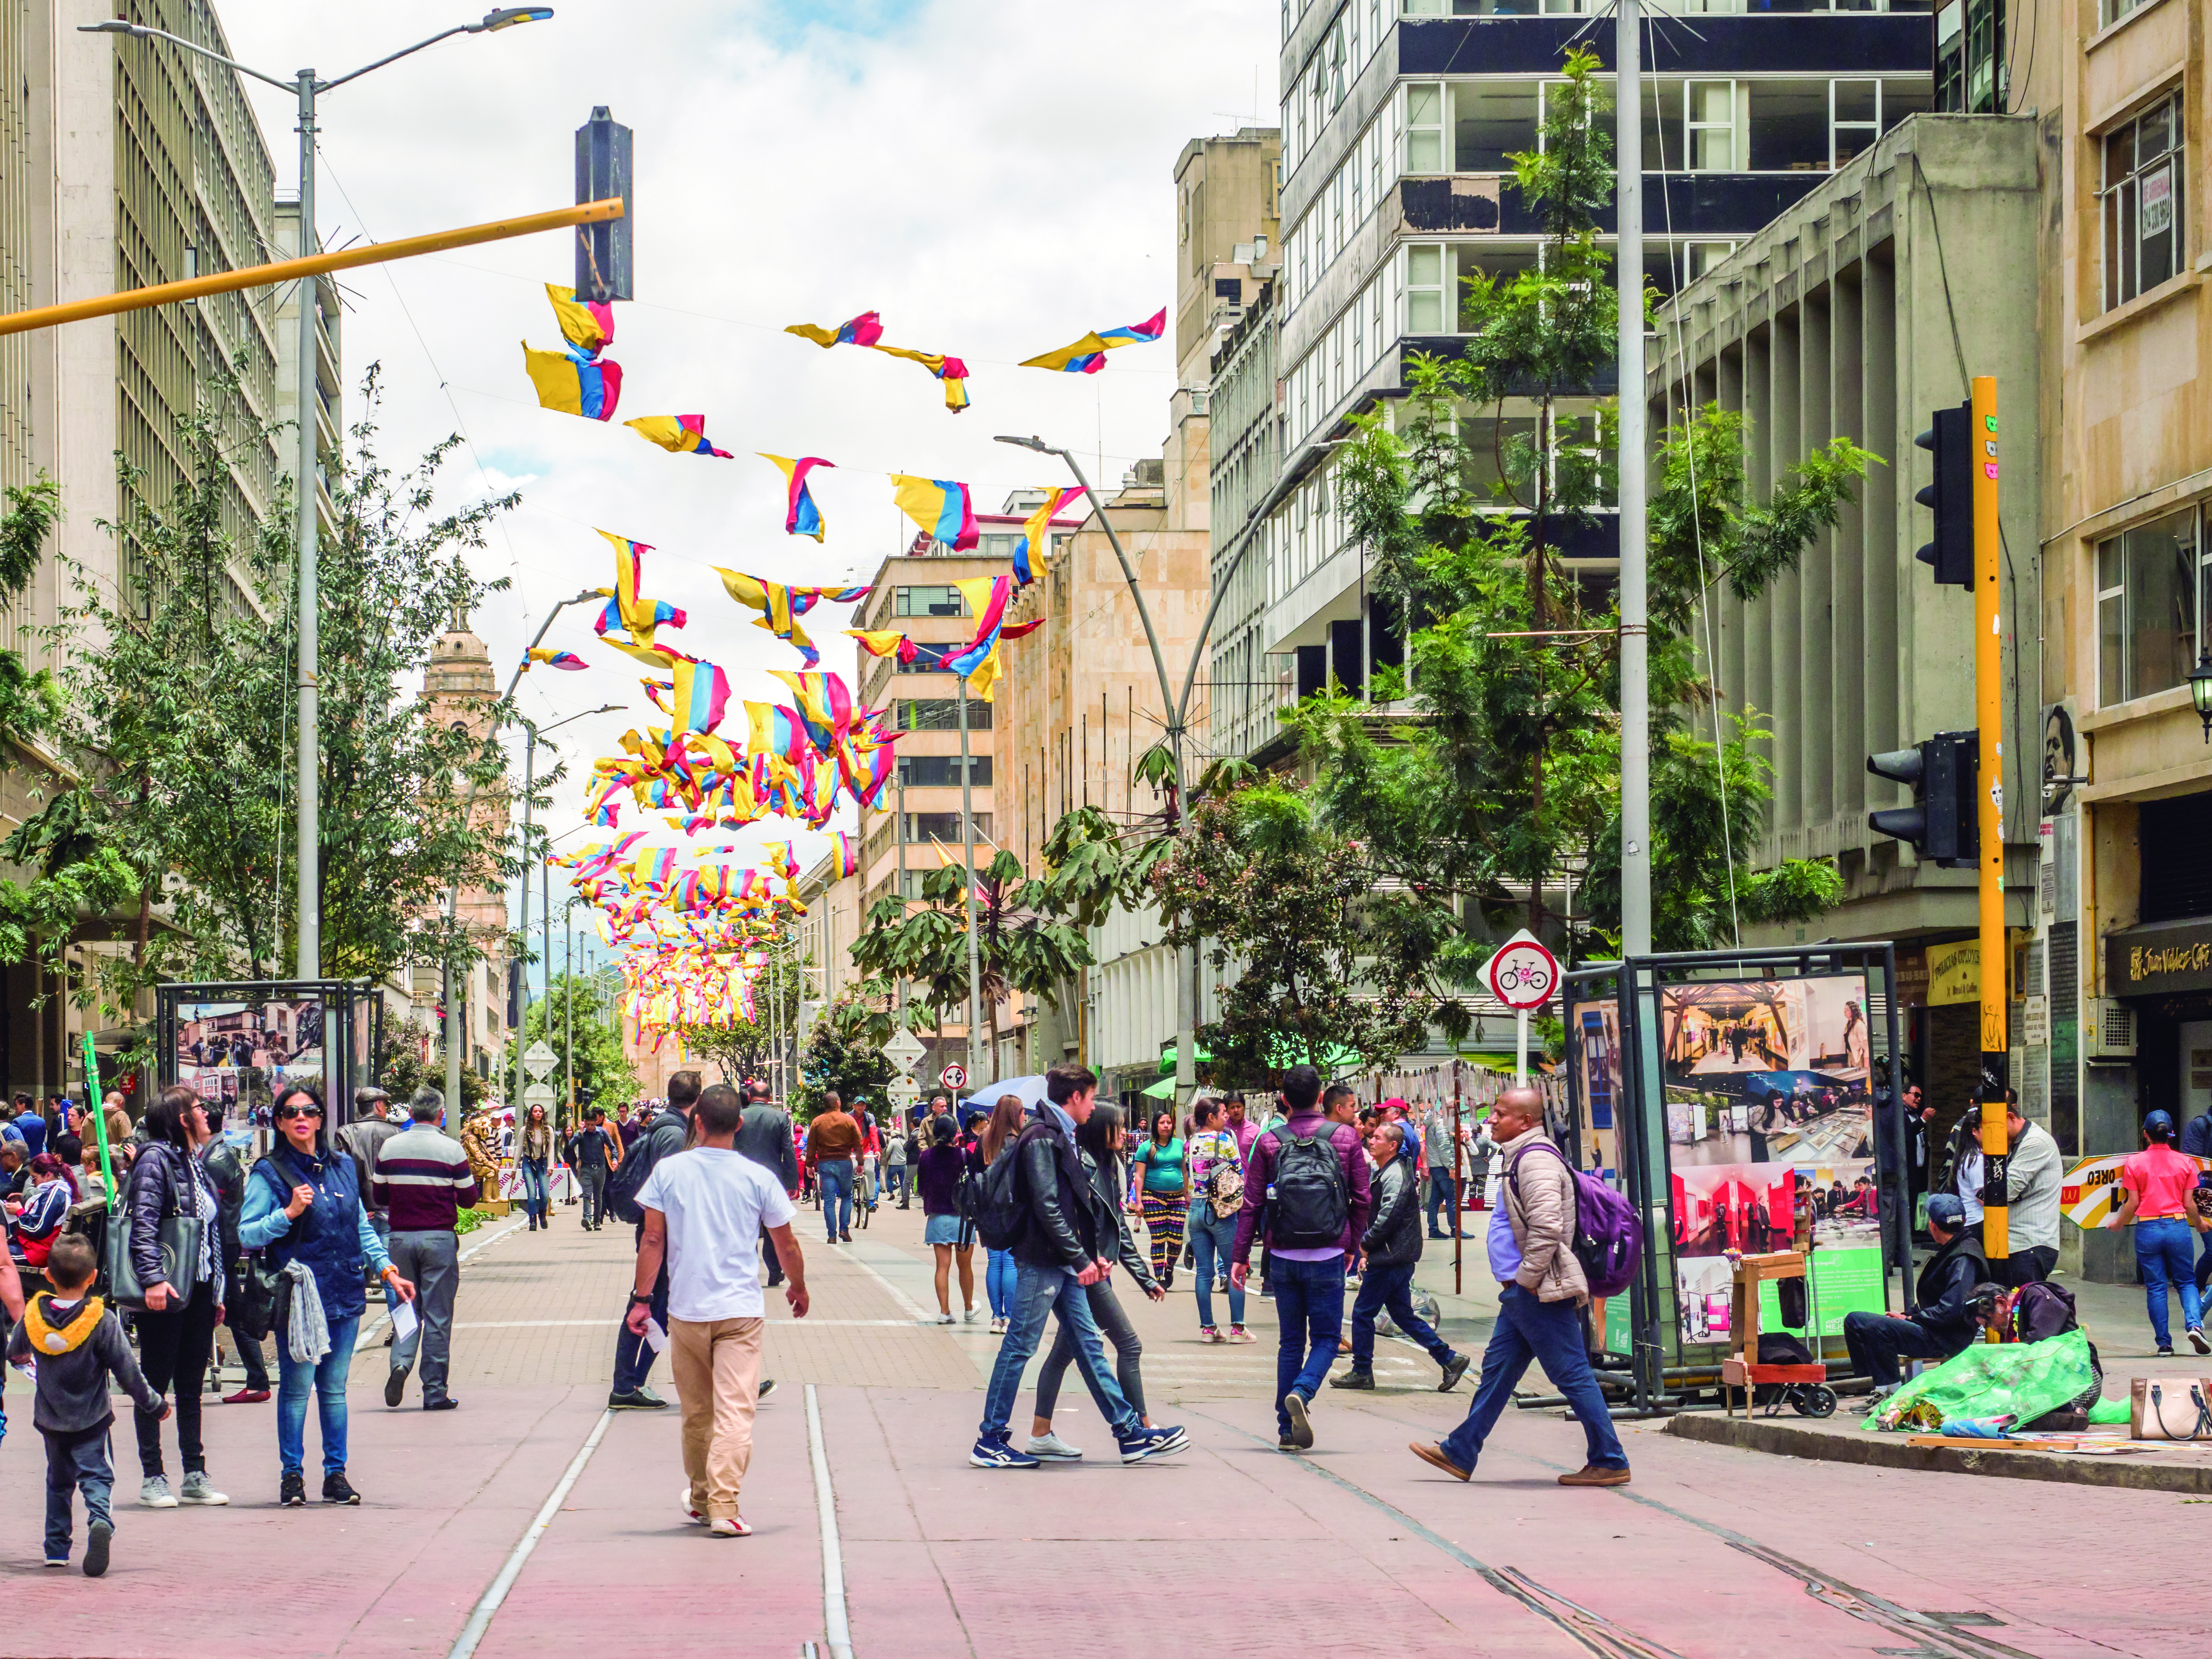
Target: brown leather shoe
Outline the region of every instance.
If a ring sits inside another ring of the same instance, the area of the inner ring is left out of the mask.
[[[1586,1465],[1583,1469],[1559,1476],[1559,1484],[1565,1486],[1616,1486],[1630,1484],[1631,1472],[1626,1468],[1605,1468]]]
[[[1443,1452],[1439,1443],[1409,1443],[1409,1449],[1426,1463],[1464,1483],[1471,1479],[1471,1471],[1459,1468]]]

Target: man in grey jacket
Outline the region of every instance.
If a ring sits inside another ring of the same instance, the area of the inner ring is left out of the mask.
[[[1442,1443],[1413,1443],[1409,1448],[1425,1462],[1462,1481],[1469,1480],[1487,1437],[1510,1400],[1512,1390],[1534,1359],[1565,1397],[1587,1436],[1586,1467],[1559,1477],[1559,1485],[1573,1486],[1626,1485],[1631,1479],[1628,1462],[1589,1361],[1579,1309],[1589,1300],[1586,1276],[1571,1246],[1577,1216],[1576,1188],[1565,1158],[1545,1134],[1543,1097],[1532,1088],[1516,1087],[1501,1092],[1488,1120],[1502,1167],[1498,1204],[1492,1212],[1486,1243],[1491,1269],[1501,1283],[1498,1317],[1481,1364],[1481,1381],[1465,1420]]]
[[[2011,1287],[2046,1280],[2057,1259],[2063,1161],[2054,1139],[2045,1129],[2023,1117],[2014,1092],[2008,1091],[2007,1121],[2009,1151],[2007,1167],[2008,1222],[2008,1254],[2000,1270]]]

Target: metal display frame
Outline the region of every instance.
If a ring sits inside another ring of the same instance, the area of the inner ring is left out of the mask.
[[[159,1089],[179,1082],[178,1030],[180,1008],[185,1005],[221,1002],[257,1003],[317,1001],[323,1010],[322,1085],[328,1127],[333,1130],[351,1120],[353,1093],[359,1087],[380,1082],[384,1005],[381,991],[374,981],[316,980],[274,980],[163,984],[156,988],[155,1072]],[[366,1062],[356,1061],[354,1038],[363,1022],[367,1028]]]
[[[1562,977],[1559,1005],[1566,1045],[1568,1152],[1577,1168],[1588,1167],[1581,1141],[1585,1074],[1576,1006],[1596,1002],[1614,1006],[1620,1036],[1620,1084],[1613,1112],[1621,1190],[1644,1224],[1644,1248],[1637,1277],[1631,1284],[1629,1353],[1632,1409],[1638,1416],[1663,1413],[1692,1375],[1717,1370],[1717,1360],[1699,1364],[1684,1354],[1672,1290],[1674,1220],[1658,1014],[1661,988],[1700,981],[1812,979],[1858,975],[1882,989],[1887,1052],[1878,1064],[1870,1051],[1868,1091],[1876,1102],[1871,1113],[1885,1304],[1892,1273],[1910,1286],[1911,1221],[1894,944],[1884,941],[1653,955],[1577,968]],[[1887,1098],[1877,1089],[1886,1073]]]

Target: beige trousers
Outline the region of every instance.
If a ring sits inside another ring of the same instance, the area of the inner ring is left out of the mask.
[[[692,1507],[713,1520],[738,1516],[740,1487],[749,1463],[763,1353],[764,1319],[747,1316],[697,1322],[671,1318],[669,1327],[672,1374],[681,1401],[683,1454]]]

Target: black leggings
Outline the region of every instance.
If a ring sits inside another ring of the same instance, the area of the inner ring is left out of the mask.
[[[206,1468],[201,1436],[202,1391],[212,1352],[217,1291],[212,1281],[197,1285],[191,1302],[182,1308],[139,1311],[133,1316],[139,1342],[139,1365],[149,1388],[171,1397],[183,1468],[188,1474]],[[163,1474],[160,1417],[134,1407],[135,1426],[143,1474],[149,1477]]]
[[[1104,1279],[1084,1288],[1092,1318],[1115,1353],[1115,1375],[1121,1393],[1141,1418],[1146,1414],[1139,1366],[1142,1346],[1109,1281]],[[1064,1372],[1077,1358],[1077,1339],[1065,1321],[1059,1322],[1055,1340],[1037,1375],[1036,1416],[1048,1420],[1053,1417]],[[1103,1414],[1112,1419],[1085,1368],[1084,1378]]]

